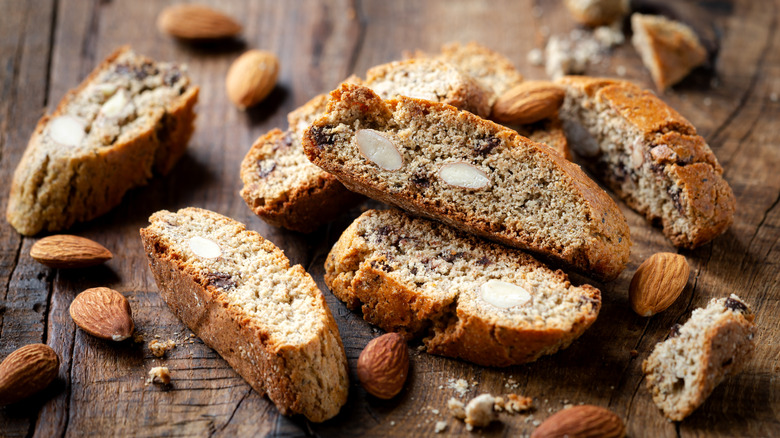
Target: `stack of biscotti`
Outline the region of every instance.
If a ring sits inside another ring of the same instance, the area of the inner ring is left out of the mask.
[[[209,346],[214,348],[258,393],[267,394],[283,415],[302,414],[312,421],[323,421],[336,415],[346,400],[348,391],[347,362],[337,326],[322,294],[309,274],[299,265],[291,266],[282,251],[256,233],[245,229],[244,225],[216,213],[195,208],[186,208],[177,212],[161,211],[151,215],[149,226],[141,230],[144,248],[161,295],[176,315]]]
[[[415,214],[438,220],[465,231],[529,251],[602,279],[614,279],[627,263],[630,243],[628,227],[622,214],[608,195],[583,173],[579,167],[562,158],[545,145],[532,142],[509,129],[448,105],[403,96],[385,101],[367,87],[344,83],[340,88],[332,93],[327,113],[311,125],[303,139],[305,152],[311,161],[334,175],[349,189],[400,207]]]
[[[146,183],[153,173],[167,174],[184,152],[193,129],[198,88],[191,84],[184,67],[168,63],[158,63],[136,53],[128,47],[122,47],[107,58],[75,89],[66,94],[53,113],[41,119],[14,174],[6,216],[15,229],[25,235],[65,229],[77,222],[90,220],[105,213],[118,204],[129,189]]]
[[[735,200],[731,188],[722,176],[723,170],[708,145],[691,123],[653,94],[628,82],[620,80],[570,76],[558,81],[567,87],[567,95],[560,113],[574,149],[592,172],[624,200],[629,206],[645,216],[649,221],[662,225],[664,234],[677,246],[695,248],[722,234],[731,224],[735,207]]]
[[[407,338],[422,338],[428,353],[460,358],[485,366],[506,366],[528,362],[566,347],[595,321],[601,304],[600,291],[590,286],[573,287],[564,272],[551,270],[521,251],[509,248],[468,235],[443,224],[412,216],[397,210],[368,210],[350,225],[328,255],[325,267],[325,282],[335,295],[353,309],[361,309],[366,320],[386,330],[403,333]]]

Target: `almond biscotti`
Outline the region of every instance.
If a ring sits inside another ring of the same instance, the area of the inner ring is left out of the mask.
[[[176,315],[209,346],[213,348],[259,393],[266,394],[283,415],[302,414],[312,421],[319,422],[335,416],[346,401],[348,390],[347,361],[337,326],[322,294],[309,274],[299,265],[291,266],[282,251],[253,231],[247,231],[243,224],[210,211],[194,208],[185,208],[177,212],[159,211],[150,217],[151,224],[140,231],[144,248],[161,295]]]
[[[646,385],[651,392],[655,403],[668,419],[680,422],[702,404],[718,384],[728,376],[737,374],[749,360],[755,348],[756,327],[754,323],[754,314],[740,298],[733,294],[728,298],[712,299],[706,308],[700,308],[693,311],[690,319],[683,326],[675,325],[668,339],[656,345],[655,349],[642,365],[646,378]]]
[[[353,309],[361,309],[366,320],[388,331],[400,332],[408,338],[422,337],[428,353],[460,358],[485,366],[506,366],[528,362],[566,347],[596,320],[601,302],[600,291],[588,285],[574,287],[562,271],[552,271],[523,252],[479,239],[437,222],[414,217],[397,210],[369,210],[354,221],[344,232],[327,257],[325,268],[325,282],[335,295]]]
[[[327,113],[308,129],[304,137],[304,150],[311,161],[337,177],[349,189],[398,206],[416,214],[439,220],[468,232],[533,252],[573,267],[599,278],[612,279],[618,275],[627,262],[630,244],[628,227],[622,214],[609,196],[584,174],[579,167],[562,158],[545,145],[532,142],[509,129],[448,105],[405,97],[384,101],[368,88],[350,84],[343,85],[332,93]]]
[[[735,200],[731,188],[722,176],[723,170],[705,140],[698,135],[694,126],[655,95],[626,81],[570,76],[558,81],[567,87],[567,95],[560,112],[573,148],[592,172],[624,200],[629,206],[645,216],[650,221],[663,227],[663,232],[675,246],[695,248],[722,234],[731,224],[735,207]]]
[[[166,174],[183,154],[194,127],[194,108],[198,95],[198,87],[192,85],[184,67],[169,63],[158,63],[136,53],[128,47],[122,47],[107,58],[75,89],[66,94],[53,113],[40,119],[13,177],[6,218],[17,231],[25,235],[33,235],[43,231],[63,230],[78,222],[87,221],[105,213],[118,204],[129,189],[146,183],[153,173]]]

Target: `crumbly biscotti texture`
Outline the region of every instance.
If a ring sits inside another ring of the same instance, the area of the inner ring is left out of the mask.
[[[624,217],[610,197],[583,173],[579,167],[559,156],[545,145],[532,142],[509,129],[448,105],[405,97],[384,101],[368,88],[350,84],[343,85],[332,93],[327,113],[307,130],[303,141],[305,152],[311,161],[337,177],[349,189],[420,215],[435,219],[472,233],[513,246],[529,250],[599,278],[612,279],[625,267],[629,252],[629,231]],[[397,154],[401,165],[395,170],[386,170],[364,156],[355,138],[360,130],[373,137],[384,139]],[[445,166],[447,171],[464,169],[484,184],[480,189],[449,184],[440,176]]]
[[[557,115],[531,124],[516,126],[508,126],[514,129],[521,135],[528,138],[534,142],[546,144],[548,146],[560,156],[568,160],[572,160],[572,156],[568,141],[561,120]]]
[[[325,266],[325,282],[335,295],[353,309],[361,309],[366,320],[388,331],[400,332],[408,338],[422,337],[428,353],[460,358],[485,366],[506,366],[528,362],[566,347],[596,320],[602,302],[599,290],[588,285],[574,287],[562,271],[553,271],[521,251],[485,241],[437,222],[411,216],[398,210],[368,210],[346,229],[329,254]],[[509,291],[490,288],[500,284],[509,285]]]
[[[565,4],[575,20],[582,24],[593,27],[603,26],[611,24],[619,20],[628,14],[630,9],[629,0],[565,0]]]
[[[332,220],[361,201],[363,197],[346,189],[336,178],[313,164],[304,155],[301,140],[303,132],[313,121],[325,112],[328,96],[322,93],[288,115],[289,130],[285,132],[275,129],[257,139],[242,161],[240,175],[244,185],[239,193],[253,212],[270,224],[305,233],[313,232],[322,224]]]
[[[616,193],[632,208],[642,214],[650,221],[663,227],[663,232],[675,246],[693,248],[708,242],[722,233],[730,226],[735,208],[735,200],[732,190],[722,176],[723,170],[710,148],[691,123],[653,94],[626,81],[570,76],[558,81],[567,87],[567,95],[560,112],[571,146],[593,173]]]
[[[177,212],[159,211],[150,217],[151,224],[140,231],[146,253],[161,295],[176,315],[209,346],[214,349],[259,393],[266,394],[283,415],[302,414],[312,421],[321,422],[336,415],[347,399],[348,387],[347,361],[337,326],[322,294],[309,274],[299,265],[291,266],[281,250],[255,232],[246,230],[243,224],[213,212],[195,208],[185,208]]]
[[[740,298],[733,294],[728,298],[712,299],[707,307],[694,310],[689,320],[682,326],[676,325],[667,340],[658,344],[642,366],[646,379],[646,384],[656,404],[670,420],[681,421],[702,404],[717,385],[727,377],[738,373],[749,360],[754,352],[756,328],[752,311]]]
[[[183,153],[194,128],[195,108],[199,88],[192,85],[184,67],[169,63],[155,62],[134,52],[128,47],[122,47],[107,58],[75,89],[66,94],[52,114],[43,117],[38,123],[14,175],[6,215],[7,220],[20,234],[33,235],[43,231],[63,230],[78,222],[90,220],[107,212],[118,204],[129,189],[146,183],[154,173],[167,174]]]
[[[460,109],[468,111],[485,118],[489,117],[491,110],[491,102],[495,100],[495,96],[492,90],[482,85],[475,79],[449,63],[433,59],[419,58],[393,62],[368,69],[364,85],[369,87],[383,99],[389,99],[400,95],[450,104]]]
[[[631,24],[633,33],[632,43],[640,55],[643,62],[650,72],[654,82],[659,90],[663,90],[677,83],[690,73],[693,69],[703,64],[707,58],[707,52],[692,29],[684,24],[662,16],[648,15],[634,13],[631,17]]]

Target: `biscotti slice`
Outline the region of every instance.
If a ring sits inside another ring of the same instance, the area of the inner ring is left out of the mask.
[[[705,62],[707,58],[707,52],[692,29],[684,24],[662,16],[648,15],[634,13],[631,17],[631,23],[633,34],[632,43],[640,55],[643,62],[650,72],[657,88],[663,90],[680,81],[694,69]]]
[[[562,271],[553,271],[521,251],[479,239],[440,223],[411,216],[398,210],[369,210],[354,221],[344,232],[327,257],[325,268],[325,282],[335,295],[353,309],[361,309],[366,320],[388,331],[400,332],[408,338],[422,337],[428,353],[460,358],[485,366],[506,366],[528,362],[566,347],[596,320],[601,302],[600,291],[588,285],[574,287]]]
[[[694,310],[689,320],[682,326],[676,325],[667,340],[658,344],[642,366],[646,379],[647,388],[651,391],[654,402],[669,420],[681,421],[699,407],[725,377],[737,374],[752,356],[755,346],[754,338],[756,331],[753,313],[741,299],[733,294],[728,298],[712,299],[707,307]]]
[[[618,21],[628,14],[630,9],[629,0],[565,0],[565,5],[576,21],[587,26],[595,27],[608,25]]]
[[[544,144],[548,146],[560,156],[568,160],[572,159],[570,148],[562,123],[559,117],[556,115],[531,124],[516,126],[508,126],[514,129],[521,135],[535,142]]]
[[[311,163],[304,154],[301,142],[303,131],[317,118],[325,112],[328,96],[322,93],[288,115],[289,130],[285,132],[275,129],[257,139],[242,161],[240,175],[244,185],[239,193],[253,212],[270,224],[305,233],[314,231],[322,224],[332,220],[361,201],[363,197],[346,189],[336,178]]]
[[[695,248],[711,240],[725,231],[731,224],[735,207],[735,200],[731,188],[722,176],[723,171],[711,149],[688,121],[653,94],[626,81],[570,76],[558,81],[567,87],[567,94],[560,114],[572,146],[587,167],[625,201],[629,206],[645,216],[650,221],[663,227],[664,234],[677,246]]]
[[[122,47],[107,58],[75,89],[66,94],[52,114],[44,117],[39,121],[13,177],[6,218],[17,231],[25,235],[65,229],[77,222],[90,220],[105,213],[118,204],[129,189],[146,183],[153,173],[167,173],[184,152],[194,126],[194,108],[198,94],[198,87],[192,85],[184,67],[168,63],[158,63],[136,53],[128,47]]]
[[[545,145],[532,142],[509,129],[448,105],[405,97],[384,101],[368,88],[350,84],[343,85],[332,93],[327,113],[309,128],[304,137],[304,147],[309,160],[336,176],[349,189],[400,207],[413,213],[435,219],[472,233],[536,253],[576,268],[598,278],[611,279],[618,275],[627,262],[630,244],[628,227],[624,217],[610,197],[583,173],[578,166],[559,156]]]
[[[185,208],[177,212],[159,211],[150,217],[151,224],[140,231],[147,256],[161,295],[176,315],[209,346],[213,348],[259,393],[266,394],[283,415],[302,414],[312,421],[321,422],[336,415],[347,399],[348,387],[347,362],[337,326],[322,294],[309,274],[299,265],[291,266],[281,250],[255,232],[246,230],[243,224],[210,211],[194,208]]]

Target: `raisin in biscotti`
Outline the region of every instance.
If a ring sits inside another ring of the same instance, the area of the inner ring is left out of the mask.
[[[737,374],[748,361],[754,351],[756,330],[753,313],[741,299],[732,294],[729,298],[712,299],[707,307],[694,310],[689,320],[683,326],[675,325],[668,340],[656,345],[655,349],[642,365],[646,378],[647,387],[651,392],[655,403],[671,421],[681,421],[701,405],[719,383],[727,376]]]
[[[176,212],[161,211],[150,216],[151,225],[141,230],[144,248],[161,295],[177,316],[208,345],[213,348],[258,392],[267,395],[283,415],[302,414],[312,421],[323,421],[336,415],[346,400],[348,389],[347,361],[337,327],[323,296],[312,279],[299,264],[292,267],[282,251],[256,233],[245,229],[244,225],[216,213],[195,208],[186,208]]]
[[[304,138],[304,148],[310,160],[339,178],[347,188],[401,207],[416,214],[439,220],[461,229],[513,246],[529,250],[579,269],[599,278],[612,279],[624,268],[629,252],[629,232],[625,219],[611,198],[582,172],[579,167],[562,158],[542,144],[532,142],[509,129],[448,105],[405,97],[384,101],[368,88],[343,83],[340,88],[332,93],[327,113],[308,129]]]
[[[506,366],[528,362],[566,347],[596,320],[601,302],[600,291],[588,285],[572,287],[563,271],[552,271],[523,252],[479,239],[440,223],[411,216],[398,210],[369,210],[353,222],[342,235],[327,257],[325,281],[334,294],[352,309],[361,309],[366,320],[386,330],[400,332],[408,338],[422,337],[428,353],[460,358],[485,366]]]
[[[688,121],[653,94],[626,81],[570,76],[558,81],[567,87],[567,95],[560,112],[572,146],[588,167],[630,206],[652,222],[662,224],[664,233],[676,246],[695,248],[711,240],[725,231],[731,224],[735,207],[735,200],[731,188],[722,176],[723,171],[711,149]]]
[[[194,126],[194,108],[198,94],[198,87],[192,85],[184,68],[168,63],[157,63],[134,52],[128,47],[123,47],[112,54],[85,79],[80,86],[66,94],[53,113],[40,119],[14,175],[6,218],[22,234],[33,235],[43,231],[55,231],[68,228],[76,222],[87,221],[105,213],[118,204],[129,189],[146,183],[153,173],[167,173],[184,152]]]

